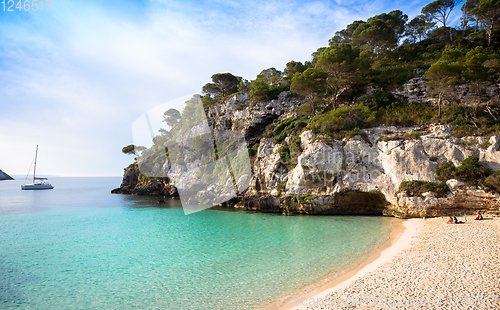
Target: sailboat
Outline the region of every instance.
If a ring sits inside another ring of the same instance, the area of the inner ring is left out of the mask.
[[[54,188],[50,183],[44,182],[49,179],[45,178],[36,177],[36,167],[38,150],[38,146],[37,144],[36,151],[34,164],[33,183],[31,184],[25,184],[21,185],[21,189],[24,190],[35,190],[48,189],[52,189]]]

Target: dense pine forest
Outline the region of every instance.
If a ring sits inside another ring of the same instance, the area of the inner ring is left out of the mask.
[[[455,132],[456,136],[475,135],[490,135],[500,133],[498,122],[498,85],[500,81],[500,54],[499,50],[500,0],[469,0],[463,4],[456,0],[437,0],[422,8],[421,14],[411,20],[402,12],[398,10],[374,16],[365,21],[359,20],[352,23],[329,40],[329,46],[317,48],[309,62],[289,61],[283,71],[272,68],[262,70],[255,80],[248,81],[230,73],[220,73],[212,75],[212,82],[203,86],[203,105],[208,108],[239,92],[249,92],[253,103],[276,99],[281,92],[291,90],[292,94],[306,99],[307,103],[297,109],[300,120],[285,120],[287,124],[279,127],[291,131],[305,127],[329,137],[336,138],[355,133],[364,128],[380,125],[423,125],[433,123],[449,123],[457,125]],[[436,99],[432,104],[426,103],[401,102],[390,92],[416,76],[424,76],[428,93]],[[460,8],[462,12],[460,25],[451,26],[449,21],[450,13]],[[469,95],[467,100],[458,100],[458,88],[464,89],[464,84]],[[267,135],[279,134],[274,126]],[[493,93],[485,91],[492,86],[497,90]],[[367,94],[367,89],[374,90]]]

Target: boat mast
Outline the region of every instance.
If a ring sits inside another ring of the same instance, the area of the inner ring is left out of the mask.
[[[36,163],[38,150],[38,146],[37,144],[36,151],[34,166],[34,171],[33,180],[33,184],[35,183],[36,167]]]

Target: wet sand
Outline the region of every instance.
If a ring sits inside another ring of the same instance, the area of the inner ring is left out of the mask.
[[[410,244],[410,240],[403,242],[400,239],[406,240],[418,232],[418,228],[423,226],[423,220],[418,219],[409,221],[398,219],[393,219],[392,227],[389,238],[378,248],[362,260],[318,282],[284,298],[265,309],[296,309],[293,303],[297,304],[298,299],[302,300],[305,298],[309,299],[319,295],[323,296],[332,291],[346,286],[361,276],[374,269],[381,264],[389,259],[398,252],[403,250],[403,247]],[[408,230],[406,226],[412,227]]]

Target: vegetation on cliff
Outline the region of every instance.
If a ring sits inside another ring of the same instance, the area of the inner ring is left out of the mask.
[[[404,192],[409,196],[419,196],[421,197],[423,193],[430,192],[434,192],[437,197],[446,197],[449,190],[445,182],[438,183],[423,181],[415,180],[417,181],[402,181],[396,194]]]
[[[463,160],[460,166],[456,167],[450,162],[439,163],[436,169],[437,178],[442,182],[441,183],[421,181],[405,181],[401,183],[396,194],[404,192],[409,196],[422,196],[423,193],[430,191],[436,193],[437,197],[444,197],[450,192],[446,183],[447,180],[454,179],[465,182],[467,185],[474,186],[479,186],[484,189],[500,192],[500,171],[491,174],[491,170],[483,166],[478,163],[478,158],[474,156],[470,156]]]
[[[355,135],[363,135],[362,129],[382,125],[419,126],[437,123],[457,125],[452,134],[458,137],[469,135],[488,135],[500,134],[498,86],[500,78],[500,0],[468,0],[461,6],[462,16],[460,25],[452,26],[449,22],[450,11],[457,10],[460,0],[436,0],[422,8],[421,14],[411,20],[402,12],[398,10],[373,16],[365,21],[354,21],[328,41],[328,46],[317,48],[309,61],[302,62],[293,60],[287,63],[282,71],[273,67],[261,71],[254,80],[250,81],[230,73],[217,73],[211,76],[211,81],[203,86],[201,100],[206,111],[237,93],[247,92],[252,100],[235,108],[242,109],[260,102],[266,102],[277,98],[280,93],[288,90],[287,96],[300,96],[304,103],[295,110],[297,117],[278,120],[266,127],[259,128],[265,137],[273,138],[274,143],[282,143],[288,138],[279,151],[282,163],[291,163],[301,152],[300,135],[303,130],[310,130],[327,138],[341,139]],[[174,135],[190,128],[184,128],[177,132],[163,130],[155,139],[155,144],[151,149],[141,150],[144,158],[149,158],[147,162],[140,162],[139,166],[149,171],[164,163],[168,153],[175,150],[171,147],[164,149]],[[433,102],[405,102],[399,97],[394,95],[396,89],[415,77],[424,77],[427,92],[434,98]],[[189,115],[193,107],[188,104],[183,112],[166,110],[164,121],[173,129],[182,115]],[[469,170],[458,167],[453,172],[456,179],[480,170],[476,167]],[[472,180],[485,180],[489,178],[492,184],[499,184],[497,175],[488,176],[489,171]],[[137,149],[127,145],[122,152],[137,155]],[[248,146],[250,156],[257,153],[258,144]],[[422,188],[428,188],[430,184],[418,184]],[[468,94],[466,98],[461,95],[464,91]],[[203,141],[192,141],[201,145]]]
[[[500,38],[500,2],[496,0],[468,0],[462,7],[462,24],[453,28],[448,21],[451,11],[458,8],[459,0],[436,0],[422,8],[422,14],[408,22],[408,16],[398,10],[374,16],[365,21],[355,21],[329,39],[329,47],[320,47],[312,55],[312,60],[304,62],[290,61],[282,72],[274,68],[265,69],[250,82],[238,77],[232,77],[231,91],[223,93],[216,88],[220,74],[212,75],[212,82],[205,85],[203,89],[206,107],[215,104],[228,95],[241,91],[249,91],[254,102],[275,99],[280,92],[290,90],[306,99],[306,103],[296,110],[306,128],[330,137],[339,138],[354,130],[381,125],[424,125],[434,123],[445,123],[457,125],[454,135],[461,136],[474,134],[481,135],[500,134],[498,119],[499,95],[492,96],[486,92],[486,87],[500,83],[500,42],[494,39]],[[416,76],[425,76],[428,93],[435,97],[435,104],[404,102],[395,98],[391,91]],[[268,128],[268,136],[275,136],[275,142],[280,142],[289,134],[290,128],[277,123]],[[459,100],[457,87],[461,85],[466,85],[471,96],[464,100]],[[368,86],[379,91],[361,96]]]

